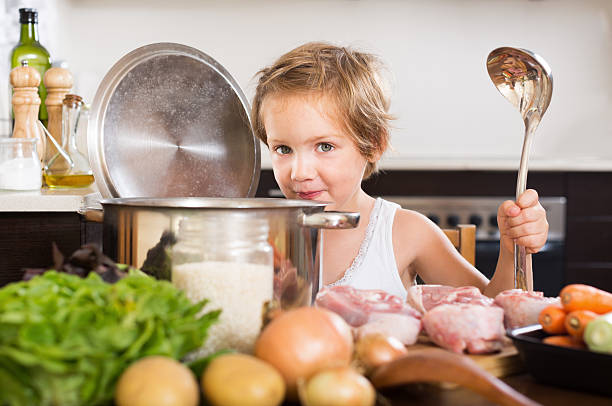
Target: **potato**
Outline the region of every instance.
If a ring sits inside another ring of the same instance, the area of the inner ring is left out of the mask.
[[[197,406],[199,402],[199,390],[196,378],[190,369],[172,358],[161,356],[150,356],[135,362],[124,371],[118,382],[115,397],[117,406]]]
[[[231,406],[235,405],[250,406],[271,406],[278,405],[283,401],[285,394],[285,385],[282,376],[274,367],[255,357],[244,354],[226,354],[213,359],[202,376],[202,389],[208,401],[214,406]]]

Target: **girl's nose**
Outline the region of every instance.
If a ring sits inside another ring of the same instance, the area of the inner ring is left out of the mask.
[[[292,165],[291,179],[294,181],[302,181],[309,180],[314,178],[316,172],[314,164],[308,157],[300,156],[296,155],[294,159]]]

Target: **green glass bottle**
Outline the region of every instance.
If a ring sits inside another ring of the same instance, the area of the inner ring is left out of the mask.
[[[45,72],[51,66],[49,53],[39,41],[38,30],[38,13],[36,9],[30,8],[19,8],[21,29],[20,32],[20,38],[18,43],[13,49],[10,56],[11,69],[20,66],[23,60],[27,60],[29,65],[37,70],[40,74],[42,78]],[[39,111],[39,118],[46,126],[48,117],[45,102],[47,93],[42,80],[39,87],[39,95],[41,99],[41,103]]]

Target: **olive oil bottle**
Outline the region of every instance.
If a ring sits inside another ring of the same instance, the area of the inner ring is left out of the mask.
[[[94,182],[93,173],[85,156],[78,151],[76,143],[76,132],[78,127],[79,119],[83,102],[80,96],[72,94],[67,94],[62,103],[62,132],[61,136],[62,140],[61,151],[59,151],[45,164],[43,177],[46,185],[50,188],[79,188],[88,186]]]
[[[49,175],[45,173],[44,176],[45,184],[49,187],[54,189],[57,188],[79,188],[88,186],[93,183],[94,179],[93,174],[77,174],[55,175]]]
[[[22,65],[22,60],[27,60],[28,65],[36,69],[42,78],[47,69],[51,66],[49,53],[39,41],[38,28],[38,13],[36,9],[30,8],[19,8],[20,20],[20,40],[11,52],[10,57],[11,69]],[[39,112],[39,118],[46,126],[48,117],[45,104],[46,90],[41,79],[39,87],[39,94],[41,101]],[[13,116],[11,111],[11,118]]]

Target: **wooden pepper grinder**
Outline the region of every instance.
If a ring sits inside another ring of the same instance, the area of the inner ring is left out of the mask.
[[[43,79],[44,85],[47,90],[47,96],[45,102],[48,114],[48,123],[47,127],[49,132],[59,145],[62,145],[62,103],[65,97],[70,91],[73,85],[73,77],[69,70],[61,67],[52,67],[45,72]],[[46,159],[47,161],[57,153],[57,150],[52,143],[47,143]]]
[[[42,161],[45,151],[44,135],[40,129],[38,123],[38,114],[41,100],[38,94],[38,89],[41,79],[40,75],[36,69],[29,67],[27,61],[23,60],[22,66],[14,68],[10,73],[10,82],[13,88],[12,102],[15,120],[12,136],[15,138],[37,138],[37,153]]]

